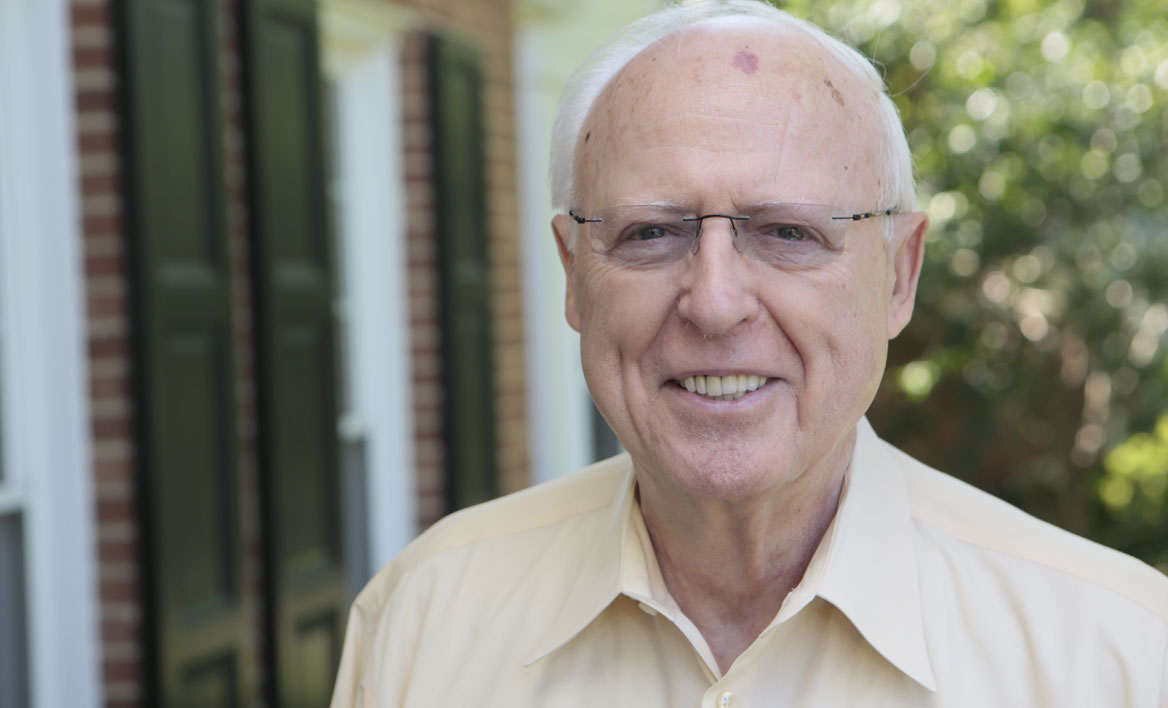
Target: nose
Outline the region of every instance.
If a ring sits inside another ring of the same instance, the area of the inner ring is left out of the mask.
[[[679,315],[691,323],[706,337],[729,334],[743,323],[748,323],[757,318],[761,306],[755,290],[755,275],[748,259],[735,247],[732,223],[729,219],[713,217],[703,221],[696,252],[687,259],[684,273],[680,274],[682,292],[677,305]]]

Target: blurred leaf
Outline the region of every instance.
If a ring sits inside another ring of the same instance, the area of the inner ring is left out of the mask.
[[[892,0],[820,2],[792,0],[779,5],[854,43],[882,69],[908,131],[919,179],[919,203],[933,221],[914,320],[890,350],[888,376],[869,417],[886,438],[933,465],[977,484],[1041,517],[1162,566],[1168,563],[1168,383],[1168,188],[1168,19],[1161,0]]]

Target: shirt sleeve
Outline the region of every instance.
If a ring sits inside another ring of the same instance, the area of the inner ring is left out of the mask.
[[[407,704],[411,684],[414,679],[417,645],[428,609],[432,588],[432,575],[402,569],[395,561],[379,571],[357,597],[350,611],[333,695],[330,704],[331,708],[399,708]]]
[[[1168,644],[1166,644],[1164,659],[1161,669],[1160,706],[1160,708],[1168,708]]]
[[[362,708],[366,705],[363,696],[364,676],[370,653],[370,629],[366,618],[358,605],[354,604],[350,612],[343,646],[341,659],[332,697],[330,708]]]

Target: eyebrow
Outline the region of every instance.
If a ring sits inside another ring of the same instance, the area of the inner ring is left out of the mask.
[[[843,208],[832,204],[827,204],[817,201],[793,200],[767,200],[763,201],[735,205],[731,205],[730,210],[739,213],[745,213],[773,207],[828,206],[843,210]],[[662,211],[690,214],[698,214],[704,210],[673,202],[661,201],[657,202],[628,202],[613,204],[610,208],[629,208],[638,207],[658,209]]]
[[[649,202],[640,201],[636,202],[617,203],[611,206],[616,207],[647,207],[659,209],[667,211],[686,212],[693,212],[694,210],[688,207],[678,203],[661,201],[659,202]]]

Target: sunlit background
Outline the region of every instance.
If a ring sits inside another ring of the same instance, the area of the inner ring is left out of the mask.
[[[0,0],[0,707],[219,705],[320,706],[328,701],[349,602],[365,581],[422,530],[450,511],[568,473],[620,448],[591,404],[580,372],[578,338],[563,321],[563,274],[549,229],[548,141],[558,93],[573,68],[621,26],[664,5],[664,0]],[[879,433],[913,455],[1054,523],[1168,569],[1168,25],[1163,0],[876,0],[801,0],[779,4],[859,46],[883,71],[907,128],[931,230],[914,320],[892,345],[887,375],[869,417]]]
[[[921,459],[980,486],[1054,523],[1168,568],[1168,364],[1163,349],[1168,318],[1168,25],[1162,2],[1003,1],[907,2],[882,0],[872,3],[790,3],[785,6],[853,40],[882,66],[906,126],[919,180],[919,202],[932,221],[916,313],[908,330],[893,344],[888,376],[871,417],[879,432]]]

